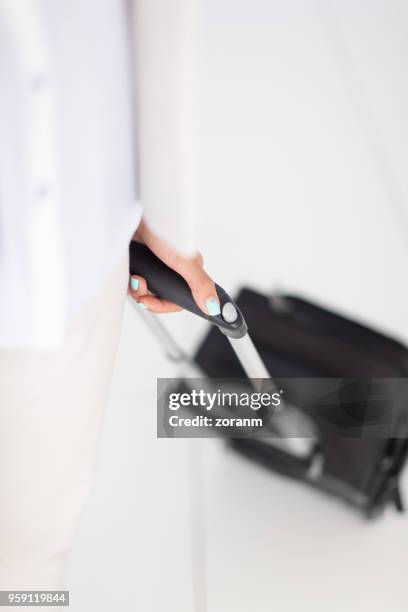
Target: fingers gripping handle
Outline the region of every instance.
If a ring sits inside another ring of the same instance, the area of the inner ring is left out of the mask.
[[[180,275],[170,268],[152,253],[145,245],[132,241],[129,248],[130,264],[130,274],[145,277],[149,289],[157,296],[172,302],[215,325],[225,334],[233,338],[241,338],[247,333],[247,327],[242,314],[237,306],[220,286],[215,285],[221,308],[221,315],[213,316],[207,315],[198,307],[186,282]]]

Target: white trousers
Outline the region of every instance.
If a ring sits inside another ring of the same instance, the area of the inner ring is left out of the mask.
[[[73,536],[93,478],[98,440],[103,420],[104,408],[116,351],[128,278],[128,259],[125,257],[97,295],[70,323],[65,347],[61,351],[52,353],[0,352],[0,590],[51,590],[65,588],[64,576]]]

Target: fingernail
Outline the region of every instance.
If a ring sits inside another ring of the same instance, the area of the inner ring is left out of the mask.
[[[220,314],[221,313],[220,306],[218,302],[215,298],[210,298],[205,301],[208,314],[211,316],[215,316]]]
[[[148,309],[148,308],[144,303],[137,301],[136,300],[136,304],[140,307],[144,309]]]
[[[140,284],[138,279],[132,277],[131,280],[131,286],[132,290],[137,291],[139,288],[139,284]]]

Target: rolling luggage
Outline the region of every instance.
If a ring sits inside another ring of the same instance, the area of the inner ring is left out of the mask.
[[[260,434],[251,431],[238,435],[227,431],[228,443],[239,453],[283,475],[301,481],[346,501],[369,517],[377,516],[390,502],[402,511],[399,478],[408,453],[408,349],[395,340],[319,306],[293,296],[266,296],[246,288],[241,290],[235,302],[217,285],[222,312],[218,317],[206,316],[196,305],[184,280],[154,256],[145,246],[132,242],[130,246],[130,272],[145,277],[150,290],[209,321],[213,326],[192,358],[180,349],[157,318],[150,313],[140,313],[146,320],[172,359],[189,365],[209,380],[244,380],[246,376],[252,382],[268,379],[269,388],[285,390],[283,428],[276,425],[280,417],[263,414],[265,425]],[[253,343],[246,332],[248,327]]]

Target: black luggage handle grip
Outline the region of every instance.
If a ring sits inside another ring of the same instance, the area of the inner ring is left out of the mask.
[[[206,314],[198,307],[186,282],[179,274],[170,268],[150,251],[145,245],[132,240],[129,249],[129,266],[131,275],[139,275],[146,279],[148,289],[157,296],[170,301],[217,326],[223,333],[232,338],[241,338],[247,333],[247,326],[241,311],[220,285],[215,285],[220,303],[221,315],[211,316]]]

